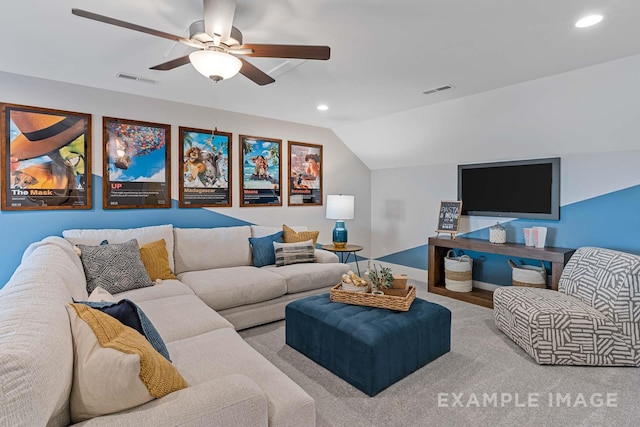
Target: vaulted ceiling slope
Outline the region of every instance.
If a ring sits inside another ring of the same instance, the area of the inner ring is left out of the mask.
[[[23,0],[6,3],[0,16],[0,35],[3,47],[0,70],[83,85],[330,128],[372,169],[417,163],[421,153],[430,157],[419,162],[433,162],[433,155],[472,143],[466,140],[430,141],[437,146],[412,155],[408,146],[403,157],[367,154],[390,151],[390,134],[361,136],[377,122],[408,135],[429,135],[429,130],[412,120],[392,120],[462,98],[611,61],[640,53],[639,0],[543,0],[529,1],[495,0],[488,1],[414,0],[238,0],[234,25],[242,30],[246,42],[263,43],[330,45],[330,61],[308,61],[247,58],[254,64],[277,79],[275,83],[261,87],[241,77],[217,83],[214,106],[213,84],[188,65],[171,71],[153,71],[148,67],[185,55],[190,49],[179,43],[73,16],[70,9],[79,8],[178,35],[187,36],[190,23],[203,17],[203,0],[113,0]],[[596,12],[606,17],[599,26],[579,30],[572,25],[580,16]],[[128,73],[156,82],[150,83],[116,78],[116,73]],[[454,88],[424,96],[423,91],[451,84]],[[329,111],[320,112],[315,109],[320,102],[329,105]]]

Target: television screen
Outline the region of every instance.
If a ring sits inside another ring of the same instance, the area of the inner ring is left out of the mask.
[[[519,218],[544,219],[558,220],[560,216],[560,185],[559,181],[560,173],[560,158],[540,159],[465,165],[458,165],[458,199],[462,201],[462,215],[500,216]]]

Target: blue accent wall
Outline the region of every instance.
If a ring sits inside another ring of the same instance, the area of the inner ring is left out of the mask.
[[[246,225],[250,223],[216,212],[200,208],[178,209],[177,201],[173,200],[171,209],[122,209],[106,210],[102,209],[102,177],[94,175],[92,184],[94,209],[88,210],[11,211],[0,211],[0,228],[2,232],[2,242],[0,246],[0,257],[2,261],[0,269],[0,288],[3,287],[19,264],[23,253],[29,244],[51,235],[61,235],[62,230],[80,228],[131,228],[154,225],[171,224],[177,227],[191,228],[218,227]]]
[[[574,203],[561,207],[560,221],[530,220],[519,219],[501,224],[506,228],[508,242],[524,243],[523,229],[535,226],[548,227],[546,246],[577,248],[585,246],[603,247],[636,254],[640,254],[640,185],[624,189]],[[539,265],[539,261],[469,251],[464,252],[458,250],[458,254],[466,253],[474,259],[474,267],[473,274],[474,280],[501,285],[511,285],[511,269],[507,262],[509,258],[520,263]],[[428,245],[418,247],[395,253],[378,259],[382,261],[426,270]],[[484,240],[489,240],[489,229],[485,228],[462,235],[466,237]],[[547,262],[546,268],[551,268]]]
[[[378,261],[386,262],[405,266],[418,269],[427,269],[428,245],[423,245],[400,252],[377,258]]]

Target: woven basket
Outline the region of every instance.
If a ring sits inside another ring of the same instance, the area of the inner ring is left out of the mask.
[[[530,265],[518,265],[509,259],[508,263],[512,268],[512,286],[519,286],[541,288],[546,288],[547,276],[546,270],[544,265],[541,261],[541,267]]]
[[[445,274],[445,288],[451,291],[458,292],[472,292],[472,274],[473,260],[466,254],[456,258],[454,250],[449,250],[444,260]]]
[[[342,286],[340,282],[330,290],[330,300],[333,302],[338,302],[355,305],[367,306],[390,309],[397,311],[408,311],[416,296],[416,291],[415,286],[409,285],[408,292],[406,296],[375,295],[371,293],[362,293],[347,291],[341,289]]]

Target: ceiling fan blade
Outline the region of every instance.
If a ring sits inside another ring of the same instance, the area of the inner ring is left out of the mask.
[[[98,14],[80,9],[72,8],[72,14],[85,18],[121,27],[167,39],[183,43],[195,47],[203,47],[204,45],[197,41],[187,39],[179,36],[153,29],[135,24]]]
[[[189,55],[185,55],[185,56],[178,58],[172,60],[149,68],[152,70],[157,70],[164,71],[171,70],[186,64],[190,63]]]
[[[296,59],[327,60],[330,58],[330,47],[326,46],[298,45],[285,45],[263,44],[244,44],[238,47],[241,49],[250,49],[254,52],[246,55],[248,56],[257,57],[289,58]],[[229,52],[233,53],[232,48]]]
[[[203,0],[204,8],[204,12],[205,32],[211,35],[219,35],[221,42],[226,43],[230,38],[236,5],[236,0]]]
[[[262,71],[247,61],[241,58],[239,58],[242,63],[242,66],[240,70],[240,73],[251,80],[257,84],[263,86],[275,82],[275,80],[267,74]]]

